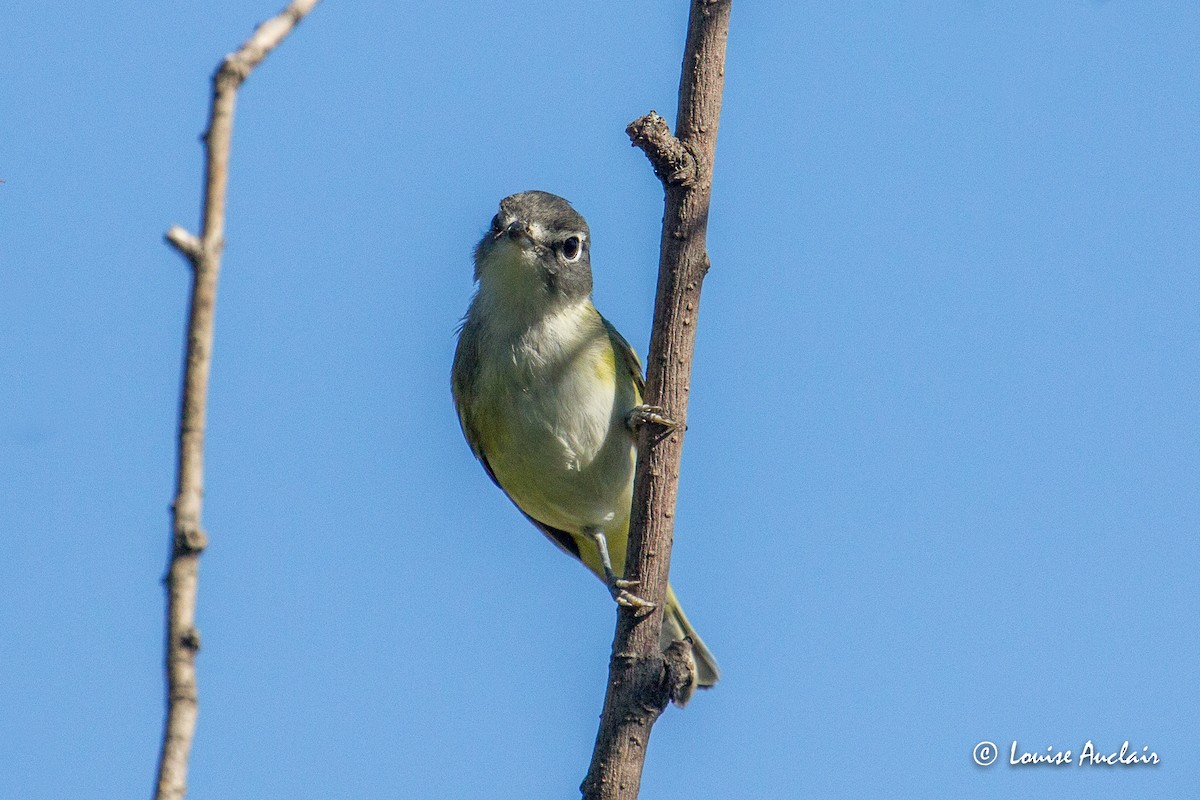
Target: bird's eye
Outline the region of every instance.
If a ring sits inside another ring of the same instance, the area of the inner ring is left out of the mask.
[[[562,242],[562,253],[565,259],[569,261],[574,261],[579,258],[582,249],[580,237],[572,236]]]

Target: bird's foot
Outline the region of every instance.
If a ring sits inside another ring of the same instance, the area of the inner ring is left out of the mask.
[[[681,423],[666,416],[666,412],[663,407],[641,404],[633,408],[627,416],[626,421],[628,428],[635,433],[644,425],[653,425],[671,431],[681,427]],[[682,426],[685,430],[687,426]]]
[[[613,598],[618,605],[649,611],[655,608],[656,604],[645,600],[628,590],[639,588],[641,582],[614,578],[608,582],[608,587]]]

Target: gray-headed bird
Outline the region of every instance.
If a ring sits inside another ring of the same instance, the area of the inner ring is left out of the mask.
[[[643,607],[651,605],[633,593],[637,586],[623,580],[636,453],[633,421],[636,415],[654,412],[643,405],[644,386],[640,362],[628,342],[593,306],[589,226],[565,199],[545,192],[529,191],[505,198],[475,251],[475,276],[478,286],[460,331],[452,373],[453,395],[464,436],[490,477],[540,531],[599,577],[619,604]],[[673,640],[691,640],[698,686],[712,686],[720,675],[715,661],[690,624],[669,586],[660,643],[664,650]]]

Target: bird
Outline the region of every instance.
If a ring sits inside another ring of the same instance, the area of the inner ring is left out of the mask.
[[[623,580],[636,458],[636,424],[646,420],[671,424],[658,410],[643,404],[644,384],[640,359],[627,341],[593,305],[589,226],[565,198],[542,191],[528,191],[505,197],[474,252],[475,291],[459,330],[451,377],[452,396],[465,439],[488,475],[539,531],[602,580],[617,604],[643,609],[654,607],[636,594],[637,584]],[[716,684],[720,674],[715,658],[692,627],[672,588],[668,585],[660,641],[662,650],[678,640],[690,642],[695,667],[695,687],[706,688]]]

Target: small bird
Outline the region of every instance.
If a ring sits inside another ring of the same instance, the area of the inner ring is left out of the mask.
[[[589,227],[564,198],[537,190],[506,197],[475,251],[475,279],[478,285],[460,330],[452,372],[452,393],[465,439],[490,477],[541,532],[599,577],[618,604],[644,608],[653,606],[635,594],[636,584],[623,580],[636,455],[634,426],[640,420],[666,421],[643,402],[644,385],[640,361],[629,343],[593,306]],[[660,647],[685,639],[691,642],[698,687],[713,686],[720,676],[716,661],[688,621],[672,589],[668,586]]]

